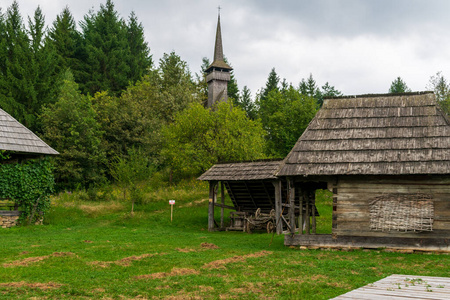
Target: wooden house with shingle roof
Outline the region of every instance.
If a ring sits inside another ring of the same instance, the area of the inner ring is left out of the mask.
[[[199,178],[210,181],[210,215],[216,201],[217,183],[223,181],[230,196],[235,190],[241,193],[232,204],[237,211],[242,198],[246,206],[249,210],[263,203],[276,209],[277,233],[282,233],[284,227],[290,230],[285,237],[285,245],[332,247],[357,247],[374,248],[387,247],[407,249],[450,251],[450,121],[439,107],[432,92],[352,96],[325,100],[323,105],[284,161],[223,164],[215,165]],[[333,194],[332,235],[315,235],[315,193],[317,189],[329,189]],[[266,197],[257,197],[256,206],[251,206],[251,198],[266,192]],[[261,182],[266,184],[248,188],[250,182]],[[214,218],[212,216],[208,229],[214,229]]]
[[[289,199],[296,199],[293,195],[306,192],[310,183],[324,182],[333,193],[332,236],[309,235],[309,230],[292,223],[291,235],[286,235],[285,244],[292,245],[378,247],[415,248],[450,251],[450,121],[440,109],[432,92],[402,94],[368,95],[325,100],[324,104],[284,161],[276,176],[286,177],[289,183]],[[300,203],[289,200],[291,207],[298,205],[305,210],[303,198]]]
[[[23,156],[50,155],[60,154],[49,146],[31,131],[2,109],[0,109],[0,150],[10,151],[16,154]]]

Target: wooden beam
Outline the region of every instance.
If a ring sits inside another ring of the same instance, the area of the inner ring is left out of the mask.
[[[209,184],[209,202],[208,221],[208,231],[214,231],[215,226],[214,213],[214,209],[217,190],[216,189],[217,182],[215,181],[210,181]]]
[[[296,229],[295,218],[295,187],[294,182],[290,177],[288,180],[288,185],[289,203],[290,205],[288,213],[289,217],[290,229],[291,234],[295,234]]]
[[[282,189],[281,183],[282,185],[281,180],[278,180],[271,183],[274,185],[275,191],[275,206],[276,226],[276,233],[278,234],[282,234],[283,228],[283,224],[282,215],[283,211],[282,206],[282,194],[281,187]]]
[[[312,200],[312,234],[316,234],[316,214],[315,197],[315,191],[311,192],[310,191],[310,195]]]
[[[306,220],[305,229],[305,234],[308,235],[310,234],[310,201],[309,197],[308,192],[307,193],[306,191],[302,194],[305,195],[306,205],[305,222]]]
[[[220,228],[224,228],[224,212],[225,198],[224,185],[222,180],[220,184],[221,192],[221,200],[222,204],[221,211]]]
[[[302,235],[303,235],[304,223],[304,217],[303,213],[304,199],[303,194],[299,194],[299,203],[300,201],[299,208],[299,234]]]
[[[223,204],[219,203],[215,203],[214,205],[215,207],[224,208],[228,209],[235,210],[235,207],[233,206]]]

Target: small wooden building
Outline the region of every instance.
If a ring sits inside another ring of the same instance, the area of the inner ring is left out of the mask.
[[[281,165],[282,160],[261,160],[263,161],[241,162],[216,164],[198,178],[200,180],[209,181],[210,186],[209,207],[209,223],[208,227],[209,231],[220,230],[224,230],[225,228],[223,220],[224,216],[224,207],[242,213],[243,217],[255,212],[258,208],[264,213],[268,213],[274,208],[278,198],[281,198],[281,193],[275,193],[275,188],[281,186],[281,179],[275,176]],[[220,225],[214,220],[214,210],[215,206],[221,208],[221,218]],[[225,190],[226,190],[234,206],[225,205]],[[218,203],[217,198],[219,184],[221,187],[221,203]],[[235,226],[239,229],[239,225]]]
[[[324,181],[333,194],[332,236],[310,236],[308,230],[300,230],[297,235],[294,228],[285,238],[285,245],[339,246],[412,248],[449,251],[450,247],[450,121],[440,109],[432,92],[419,93],[371,95],[324,100],[324,104],[284,161],[277,175],[286,178],[291,188],[289,192],[291,196],[302,192],[302,186]]]
[[[57,155],[58,153],[27,128],[16,120],[4,110],[0,109],[0,150],[8,151],[7,152],[11,158],[6,163],[11,163],[11,161],[19,161],[38,157],[44,155]],[[4,201],[10,199],[0,199],[0,208],[7,208],[10,210],[0,210],[0,227],[5,228],[15,226],[20,215],[20,211],[17,210],[17,205],[8,201]]]

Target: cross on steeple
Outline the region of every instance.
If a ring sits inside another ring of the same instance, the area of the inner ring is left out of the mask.
[[[218,13],[220,17],[220,12],[221,8],[219,4],[218,9]]]

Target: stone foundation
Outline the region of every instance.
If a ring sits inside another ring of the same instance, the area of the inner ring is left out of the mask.
[[[21,214],[21,211],[10,211],[0,210],[0,227],[4,228],[8,228],[13,227],[18,225],[18,221]]]

